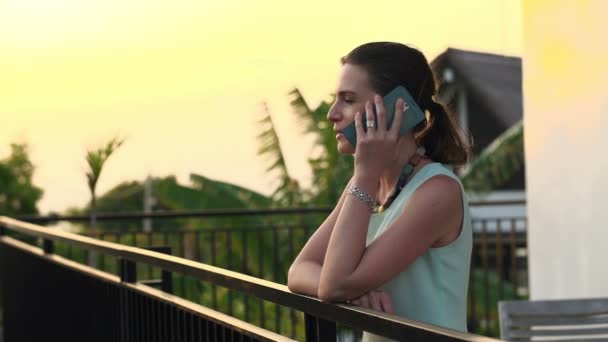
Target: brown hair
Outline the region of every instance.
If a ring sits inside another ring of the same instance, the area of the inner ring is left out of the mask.
[[[457,166],[465,164],[469,160],[471,142],[470,138],[459,126],[452,113],[447,111],[445,107],[434,100],[437,91],[434,75],[425,57],[419,50],[402,44],[389,42],[374,42],[361,45],[341,59],[342,63],[360,66],[367,71],[371,87],[383,97],[399,85],[405,86],[421,109],[429,112],[427,119],[414,128],[413,132],[416,143],[424,147],[429,157],[437,162]]]

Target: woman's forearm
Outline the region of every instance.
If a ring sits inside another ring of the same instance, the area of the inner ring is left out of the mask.
[[[316,297],[318,296],[318,290],[319,282],[322,266],[312,261],[302,261],[291,266],[288,273],[288,289],[293,292]]]
[[[371,215],[371,209],[354,196],[347,196],[332,232],[319,281],[319,298],[325,301],[340,301],[350,299],[347,294],[348,290],[347,280],[357,267],[365,251],[367,230]],[[377,183],[373,178],[363,177],[355,177],[353,184],[358,186],[361,190],[375,197],[377,189]]]

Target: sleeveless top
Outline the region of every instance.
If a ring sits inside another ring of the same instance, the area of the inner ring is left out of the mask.
[[[366,246],[370,244],[387,229],[403,210],[408,200],[417,188],[432,177],[439,175],[446,175],[456,180],[459,184],[462,192],[463,214],[463,222],[459,236],[449,244],[442,247],[430,248],[405,269],[381,287],[392,299],[396,315],[418,321],[433,324],[467,333],[467,298],[472,241],[471,219],[467,199],[462,184],[457,176],[441,163],[432,163],[426,165],[413,176],[388,208],[384,212],[373,214],[369,223]],[[387,341],[391,340],[364,331],[363,342]]]

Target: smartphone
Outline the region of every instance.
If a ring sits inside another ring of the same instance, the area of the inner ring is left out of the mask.
[[[391,127],[395,111],[395,105],[398,98],[402,98],[405,102],[408,109],[404,112],[404,118],[400,130],[400,135],[403,135],[407,133],[421,122],[427,118],[424,113],[419,107],[405,87],[401,86],[398,86],[382,98],[387,117],[388,127]],[[342,132],[346,139],[354,146],[356,146],[356,128],[354,120],[350,124],[343,129]],[[365,112],[362,118],[364,131],[366,131],[366,116]],[[377,116],[375,112],[373,116]],[[375,106],[373,110],[375,111]]]

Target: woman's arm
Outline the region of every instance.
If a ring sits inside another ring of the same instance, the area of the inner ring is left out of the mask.
[[[291,266],[288,273],[288,283],[287,285],[290,291],[310,296],[317,297],[318,295],[318,288],[322,265],[313,260],[300,260],[294,262]]]
[[[462,196],[459,184],[447,176],[435,176],[422,184],[412,196],[401,213],[382,235],[366,248],[366,239],[371,210],[354,196],[347,196],[330,238],[319,281],[319,299],[330,302],[343,301],[357,297],[384,284],[404,269],[442,237],[451,232],[462,224]],[[370,180],[355,176],[353,183],[367,193],[374,194],[376,184]]]
[[[346,191],[343,192],[336,206],[307,242],[290,267],[288,274],[288,287],[290,291],[316,297],[318,296],[318,286],[323,262],[331,234],[346,197]],[[352,184],[352,177],[346,187],[346,189]]]

